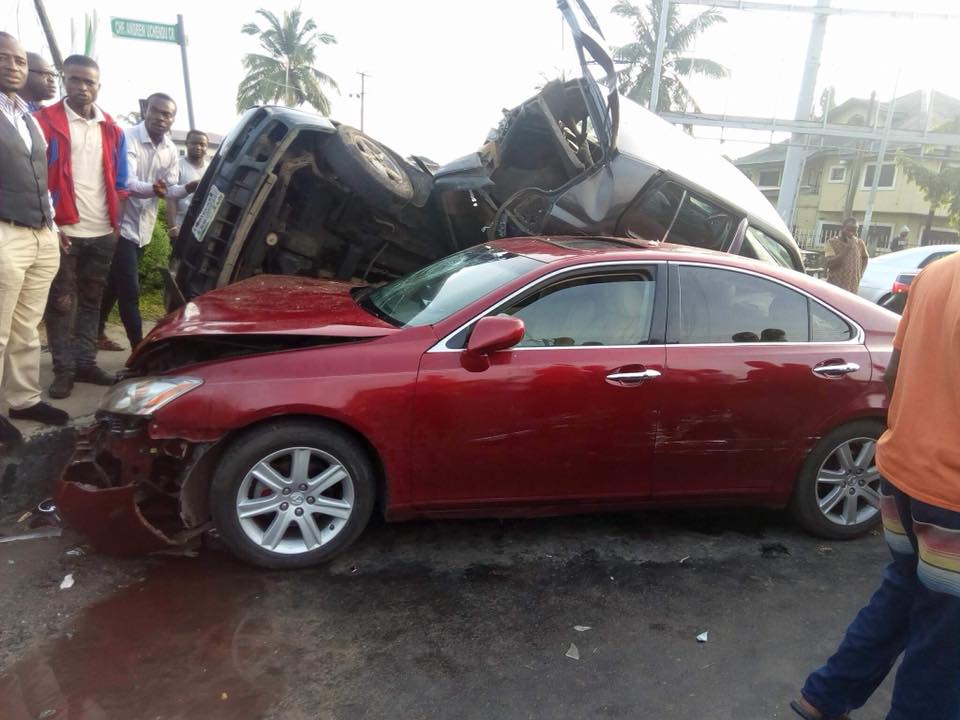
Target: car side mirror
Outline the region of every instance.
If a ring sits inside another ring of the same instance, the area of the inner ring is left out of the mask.
[[[476,323],[470,336],[466,349],[467,354],[474,357],[486,357],[496,352],[513,347],[523,339],[526,327],[521,319],[505,315],[493,315],[484,317]]]

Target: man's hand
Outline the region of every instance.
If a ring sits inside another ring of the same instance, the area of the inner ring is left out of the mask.
[[[184,187],[187,193],[188,194],[192,194],[196,191],[199,184],[199,180],[194,180],[186,183]]]
[[[167,189],[167,185],[165,181],[160,179],[153,183],[153,188],[154,194],[158,197],[162,198],[166,197]]]
[[[179,235],[179,227],[175,226],[169,227],[167,232],[168,236],[171,240],[176,240]]]
[[[70,238],[66,236],[63,232],[58,232],[58,237],[61,251],[65,254],[69,254],[71,247],[71,242]]]

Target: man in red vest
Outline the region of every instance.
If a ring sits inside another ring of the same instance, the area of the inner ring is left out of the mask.
[[[54,205],[56,222],[61,231],[61,265],[52,287],[46,313],[48,340],[53,357],[54,379],[49,389],[50,397],[63,398],[70,396],[75,381],[104,385],[111,385],[115,379],[96,365],[96,345],[101,301],[118,237],[122,202],[126,196],[127,168],[125,133],[95,103],[100,87],[100,72],[97,63],[88,56],[72,55],[63,64],[66,96],[61,102],[37,111],[35,117],[47,141],[49,187]]]

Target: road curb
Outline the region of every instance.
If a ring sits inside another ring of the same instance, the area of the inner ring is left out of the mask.
[[[76,433],[76,426],[70,425],[42,431],[26,438],[24,443],[0,459],[0,517],[4,517],[33,507],[42,500],[50,496],[56,480],[70,458]],[[82,424],[88,418],[83,418],[76,424]]]

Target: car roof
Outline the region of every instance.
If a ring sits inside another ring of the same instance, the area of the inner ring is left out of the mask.
[[[683,245],[638,239],[587,236],[566,237],[543,236],[505,239],[489,242],[489,246],[535,258],[548,265],[542,272],[596,262],[639,262],[689,261],[751,272],[785,283],[797,289],[810,294],[857,321],[868,331],[878,331],[892,334],[896,329],[898,316],[852,293],[801,272],[746,257]]]
[[[940,252],[953,252],[960,251],[960,245],[954,244],[940,244],[936,245],[919,246],[885,254],[874,258],[871,262],[884,265],[896,265],[904,262],[908,263],[913,260],[922,260],[932,254]]]
[[[619,151],[680,178],[694,187],[713,195],[740,210],[763,229],[792,239],[792,235],[773,205],[743,173],[719,153],[696,142],[694,138],[626,97],[621,97],[620,105],[621,119],[617,145]]]

